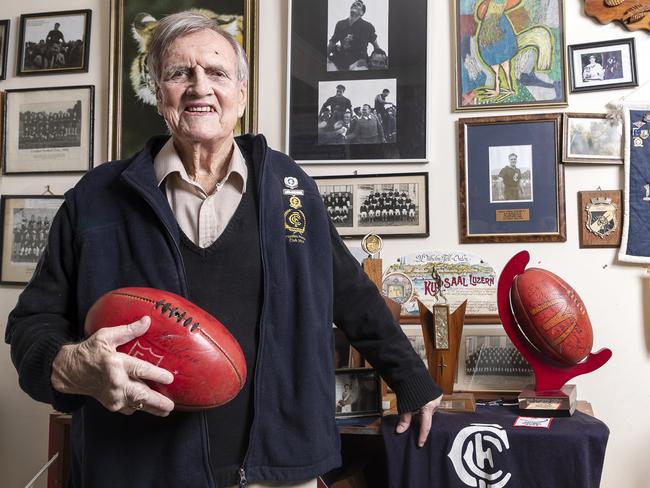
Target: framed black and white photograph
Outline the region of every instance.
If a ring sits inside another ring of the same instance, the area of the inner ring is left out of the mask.
[[[290,156],[301,163],[424,162],[428,160],[426,131],[427,79],[427,0],[378,0],[374,1],[312,0],[289,0],[287,111],[286,147]]]
[[[421,325],[417,324],[402,324],[401,327],[404,333],[409,340],[413,348],[428,369],[428,362],[426,352],[426,347],[423,334]]]
[[[20,20],[19,48],[17,62],[17,75],[59,74],[84,72],[88,72],[88,64],[91,28],[91,9],[25,14],[21,15]]]
[[[6,19],[4,20],[0,20],[0,80],[6,79],[7,71],[7,59],[9,36],[10,20]]]
[[[365,144],[394,144],[397,140],[396,85],[396,79],[378,79],[374,80],[350,80],[319,82],[318,145]]]
[[[380,378],[376,370],[369,368],[352,368],[350,369],[340,369],[335,371],[335,404],[336,418],[380,416],[382,414],[381,391]]]
[[[604,113],[563,113],[563,144],[562,161],[566,163],[607,164],[623,164],[623,125],[621,121],[614,118],[610,118]]]
[[[50,227],[56,213],[64,200],[62,196],[42,195],[3,195],[1,200],[2,258],[0,264],[0,283],[18,285],[27,284],[31,278],[41,255],[46,245]]]
[[[564,183],[564,167],[560,162],[560,133],[562,113],[468,118],[459,118],[459,167],[460,181],[459,196],[461,243],[513,242],[564,242],[566,238]]]
[[[341,237],[362,237],[369,233],[374,233],[386,237],[425,237],[429,235],[428,214],[428,172],[377,175],[319,176],[314,178],[318,186],[328,213]]]
[[[613,40],[572,45],[568,46],[570,71],[570,86],[571,92],[591,91],[638,86],[634,38],[626,38]]]
[[[327,18],[328,22],[327,71],[349,71],[382,70],[388,69],[389,65],[388,39],[389,0],[358,1],[344,0],[327,0],[328,7]]]
[[[56,173],[73,173],[84,172],[92,167],[93,149],[94,103],[94,86],[75,86],[71,87],[37,88],[31,89],[6,90],[4,102],[4,121],[3,174]]]
[[[457,376],[454,386],[454,391],[475,392],[519,392],[528,385],[534,383],[534,377],[532,369],[510,340],[501,324],[494,325],[467,325],[463,328],[457,368]]]

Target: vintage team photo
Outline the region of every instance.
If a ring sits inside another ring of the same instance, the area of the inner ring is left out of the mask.
[[[397,117],[398,108],[396,104],[396,79],[380,79],[378,80],[352,80],[319,82],[318,143],[323,145],[342,144],[382,144],[395,143],[397,139]]]
[[[361,237],[371,232],[386,237],[428,235],[428,212],[427,205],[428,177],[427,173],[412,173],[410,174],[395,174],[359,176],[337,176],[315,177],[321,195],[329,215],[341,236],[346,237]]]
[[[17,75],[41,74],[58,74],[72,72],[87,72],[90,40],[91,16],[91,10],[76,10],[71,11],[30,14],[21,15],[20,24],[20,34],[18,64]]]
[[[328,20],[327,71],[344,71],[377,70],[388,69],[389,65],[388,48],[388,31],[389,9],[388,0],[355,1],[347,0],[328,0]]]
[[[490,203],[501,202],[533,202],[533,189],[532,180],[533,176],[532,165],[532,146],[528,145],[519,146],[489,146],[490,188]]]
[[[337,370],[335,374],[335,380],[336,402],[335,406],[337,418],[381,415],[382,410],[381,399],[381,394],[378,374],[375,370],[368,368],[357,368],[355,369],[347,369]]]
[[[50,227],[56,213],[63,202],[63,198],[56,196],[12,196],[2,195],[2,260],[0,268],[0,283],[25,284],[30,280],[39,259],[46,246]]]
[[[87,171],[92,165],[93,151],[94,101],[94,86],[89,86],[66,87],[7,90],[4,103],[6,122],[4,129],[4,155],[3,174],[40,173],[73,173]]]

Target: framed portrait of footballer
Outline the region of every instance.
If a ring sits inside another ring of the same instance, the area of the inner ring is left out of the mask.
[[[9,34],[10,20],[6,19],[4,20],[0,20],[0,80],[6,79],[7,69],[7,56],[8,50]]]
[[[41,13],[23,14],[20,18],[18,52],[16,73],[20,76],[27,75],[58,74],[88,72],[88,67],[92,11],[87,9]]]
[[[455,107],[456,111],[559,106],[567,106],[564,19],[564,2],[560,0],[547,0],[543,2],[532,2],[517,0],[452,0],[454,25]]]
[[[564,181],[564,165],[560,164],[560,132],[562,113],[470,118],[462,118],[458,120],[459,142],[459,167],[460,181],[459,196],[461,243],[529,242],[562,242],[566,240]]]
[[[569,74],[571,92],[581,92],[638,86],[635,50],[635,38],[629,38],[612,40],[570,45],[568,49],[568,56],[570,69]]]
[[[351,368],[349,369],[339,369],[335,371],[335,390],[336,394],[335,409],[335,417],[339,419],[353,417],[364,417],[381,416],[382,410],[380,378],[376,370],[369,368]]]
[[[329,215],[340,235],[345,238],[352,237],[362,237],[370,233],[377,234],[383,238],[394,237],[425,237],[429,235],[428,212],[428,172],[411,173],[335,176],[320,176],[314,177]]]
[[[623,126],[622,121],[607,117],[605,113],[563,113],[563,128],[562,161],[566,163],[599,164],[623,164]]]
[[[291,157],[301,163],[424,162],[428,160],[426,129],[427,85],[427,0],[289,0],[286,150]]]
[[[148,43],[159,19],[165,15],[190,9],[195,9],[211,18],[216,19],[222,29],[233,35],[245,50],[249,63],[248,97],[245,111],[236,128],[237,133],[255,132],[257,121],[257,86],[258,0],[161,0],[154,2],[143,0],[111,0],[110,64],[109,101],[109,159],[125,158],[140,150],[151,136],[169,133],[164,121],[157,112],[154,88],[147,68]]]
[[[28,283],[33,274],[39,259],[46,245],[50,227],[56,213],[64,200],[62,196],[42,195],[3,195],[1,201],[0,218],[2,222],[1,228],[2,256],[0,263],[0,284],[23,285]]]
[[[94,86],[53,87],[27,89],[7,90],[4,97],[3,150],[2,174],[65,173],[80,173],[92,168],[93,152],[94,109]]]

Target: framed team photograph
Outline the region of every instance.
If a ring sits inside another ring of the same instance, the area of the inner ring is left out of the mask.
[[[634,38],[620,39],[598,42],[570,45],[568,49],[568,54],[570,70],[570,84],[571,92],[579,92],[612,89],[638,86]]]
[[[404,173],[375,175],[321,176],[314,177],[329,215],[340,235],[345,238],[352,237],[362,237],[369,233],[376,233],[384,238],[393,237],[425,237],[429,235],[428,212],[428,172]]]
[[[369,368],[352,368],[348,369],[340,369],[335,371],[335,389],[336,393],[335,408],[337,419],[353,417],[364,417],[381,416],[382,410],[380,378],[376,370]]]
[[[565,49],[564,4],[563,0],[549,0],[542,2],[529,2],[498,0],[452,0],[454,15],[455,109],[459,111],[516,108],[530,108],[546,106],[567,106],[567,92],[565,80],[566,70],[564,56]]]
[[[563,128],[562,161],[566,163],[601,164],[623,164],[623,126],[622,121],[607,117],[607,114],[589,113],[563,113]]]
[[[564,166],[560,164],[560,139],[561,113],[547,114],[470,118],[459,118],[459,163],[460,183],[459,194],[461,243],[566,241],[564,182]]]
[[[391,162],[395,163],[424,162],[428,160],[426,131],[427,81],[427,0],[378,0],[374,1],[334,0],[289,0],[286,149],[289,155],[300,163],[330,163]]]
[[[4,117],[3,174],[58,173],[83,173],[92,167],[93,150],[94,102],[94,86],[73,86],[27,89],[7,90],[4,99]]]
[[[0,218],[2,222],[1,228],[2,256],[0,263],[0,284],[23,285],[28,283],[33,274],[39,259],[46,245],[50,227],[56,213],[64,200],[62,196],[42,195],[3,195],[1,201]]]
[[[238,134],[257,131],[257,87],[258,65],[257,55],[258,35],[258,0],[159,0],[155,2],[144,0],[111,0],[110,64],[109,85],[109,159],[126,158],[140,150],[151,136],[169,133],[164,120],[157,112],[155,94],[147,68],[148,43],[159,19],[165,15],[190,9],[196,9],[217,20],[222,29],[233,35],[245,50],[249,63],[248,95],[246,109],[236,128]]]
[[[41,13],[23,14],[20,18],[20,26],[17,65],[17,75],[63,74],[70,73],[88,72],[88,66],[92,11],[87,9]]]
[[[6,79],[7,71],[7,56],[8,50],[9,34],[10,20],[6,19],[4,20],[0,20],[0,80]]]
[[[454,391],[478,393],[480,398],[480,392],[492,394],[519,392],[535,381],[532,369],[508,337],[501,324],[494,325],[466,325],[463,329],[459,352],[456,380],[454,384]]]

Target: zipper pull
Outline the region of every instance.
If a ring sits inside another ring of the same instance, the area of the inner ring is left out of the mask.
[[[249,485],[248,484],[244,468],[242,466],[239,470],[240,481],[239,482],[239,488],[245,488]]]

